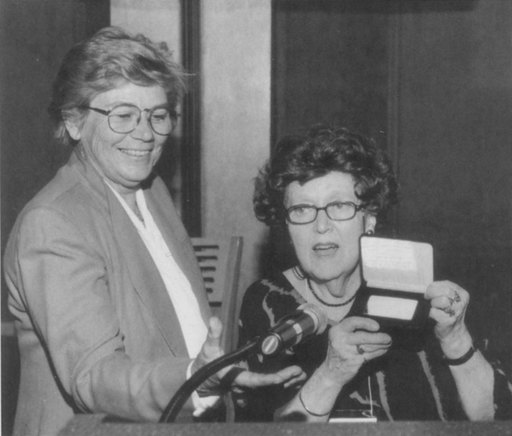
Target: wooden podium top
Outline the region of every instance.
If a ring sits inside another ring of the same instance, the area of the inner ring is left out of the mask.
[[[110,422],[102,415],[77,415],[68,424],[58,436],[158,436],[162,435],[185,436],[235,436],[239,435],[248,436],[268,436],[272,435],[293,436],[319,435],[326,436],[357,436],[412,435],[417,436],[454,435],[475,436],[492,435],[501,436],[512,435],[512,421],[482,422],[468,422],[464,421],[450,422],[393,422],[341,424],[274,423],[205,423],[171,424],[145,423]]]

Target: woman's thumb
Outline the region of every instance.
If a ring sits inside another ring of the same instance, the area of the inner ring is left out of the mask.
[[[213,316],[209,320],[208,330],[206,342],[208,346],[216,347],[220,347],[220,340],[222,332],[223,326],[222,328],[222,323],[218,317]]]

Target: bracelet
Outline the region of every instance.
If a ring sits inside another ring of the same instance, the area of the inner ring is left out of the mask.
[[[477,350],[472,344],[469,349],[465,354],[460,357],[455,359],[451,359],[444,356],[443,359],[445,363],[451,366],[456,366],[461,365],[465,363],[469,360],[470,360]]]
[[[312,411],[306,406],[302,397],[302,388],[299,392],[298,397],[300,402],[302,406],[308,414],[309,414],[316,417],[324,417],[329,415],[330,413],[330,411],[320,414],[321,413],[316,413]]]

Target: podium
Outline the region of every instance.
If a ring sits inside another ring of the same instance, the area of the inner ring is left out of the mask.
[[[192,436],[239,436],[269,436],[273,435],[286,436],[305,436],[309,435],[336,436],[395,436],[399,435],[430,436],[442,435],[479,436],[493,435],[500,436],[512,435],[512,421],[478,422],[457,421],[453,422],[435,422],[431,421],[419,422],[389,422],[369,423],[317,424],[293,422],[279,423],[177,423],[170,424],[114,422],[103,415],[76,415],[59,434],[59,436]]]

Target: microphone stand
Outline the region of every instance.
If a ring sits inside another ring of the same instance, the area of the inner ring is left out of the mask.
[[[182,385],[171,399],[161,415],[159,423],[170,423],[174,422],[181,409],[191,394],[208,378],[223,368],[244,358],[257,347],[260,339],[256,338],[241,348],[230,353],[224,355],[210,362],[202,367],[197,371]]]

